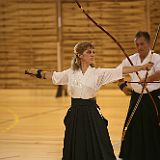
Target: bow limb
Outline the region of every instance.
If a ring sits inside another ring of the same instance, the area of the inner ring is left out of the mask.
[[[129,62],[131,66],[134,66],[133,62],[131,60],[125,50],[122,46],[116,39],[113,35],[112,35],[99,24],[86,12],[78,1],[79,0],[75,0],[75,2],[77,5],[79,7],[89,20],[91,20],[93,24],[94,24],[101,30],[111,38],[121,50]],[[137,75],[140,80],[141,80],[141,78],[138,73],[137,71],[136,73]]]
[[[160,25],[159,23],[157,30],[154,40],[152,48],[150,57],[149,62],[152,62],[152,58],[154,51],[157,40],[160,29]],[[144,81],[146,82],[146,81],[148,77],[148,72],[150,71],[147,71],[145,77]]]
[[[152,62],[152,58],[154,51],[155,47],[158,37],[158,36],[160,29],[160,25],[159,23],[157,30],[154,40],[152,48],[149,62]],[[159,113],[158,112],[157,106],[151,94],[149,92],[149,95],[154,105],[156,111],[157,117],[159,117]],[[149,71],[147,71],[145,77],[144,82],[147,82],[148,74],[149,76]],[[145,90],[149,90],[144,86],[146,85],[142,86],[147,89]],[[160,122],[158,118],[159,124],[160,126]],[[143,91],[143,88],[142,89]]]
[[[133,63],[129,57],[125,50],[122,46],[116,39],[115,37],[114,37],[106,30],[99,24],[85,11],[81,5],[78,0],[75,0],[75,2],[77,5],[79,7],[89,20],[91,20],[93,24],[94,24],[101,30],[111,38],[117,45],[121,50],[129,62],[131,66],[134,66]],[[137,75],[140,80],[141,80],[141,78],[138,73],[137,71],[136,73]]]
[[[158,36],[160,29],[160,25],[159,23],[157,30],[154,40],[152,48],[149,62],[152,62],[152,58],[154,51],[155,47],[158,37]],[[156,111],[157,117],[159,117],[158,109],[156,104],[151,94],[150,93],[147,88],[146,85],[143,85],[143,86],[142,90],[146,89],[147,91],[148,92],[149,92],[149,95],[154,105],[154,107]],[[147,80],[149,74],[149,71],[147,71],[145,76],[144,81],[146,84]],[[160,126],[160,122],[158,118],[159,124]]]
[[[125,50],[122,46],[116,39],[115,37],[114,37],[106,30],[100,25],[86,12],[78,1],[79,0],[75,0],[75,2],[77,5],[87,17],[88,19],[92,21],[93,25],[94,24],[101,30],[111,38],[117,45],[121,50],[129,62],[131,66],[134,66],[133,63],[127,54]],[[138,72],[136,72],[137,77],[138,75],[139,80],[141,80],[141,78]],[[149,90],[146,88],[145,88],[148,94],[149,94]]]
[[[86,12],[78,1],[79,0],[75,0],[75,1],[77,5],[82,11],[86,16],[87,18],[91,20],[93,24],[94,24],[101,30],[111,38],[117,45],[121,50],[132,66],[133,66],[133,64],[126,52],[124,48],[122,46],[116,39],[115,37],[114,37],[106,30],[99,24]]]
[[[146,78],[148,74],[147,73],[144,81],[144,85],[143,83],[142,87],[143,85],[142,90],[135,105],[133,108],[133,111],[132,111],[130,116],[129,116],[128,120],[123,129],[122,136],[122,142],[125,138],[125,137],[128,127],[129,126],[134,115],[136,111],[137,110],[140,103],[142,99],[144,91],[146,87],[145,88],[146,82]]]

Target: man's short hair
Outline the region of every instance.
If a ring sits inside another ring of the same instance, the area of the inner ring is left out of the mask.
[[[150,36],[148,32],[140,31],[138,32],[137,32],[135,36],[135,40],[141,37],[144,37],[147,42],[150,43]]]

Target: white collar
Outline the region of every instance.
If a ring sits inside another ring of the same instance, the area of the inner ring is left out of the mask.
[[[145,64],[149,62],[150,60],[151,62],[150,58],[152,54],[150,49],[147,55],[144,59],[142,63],[141,60],[139,53],[138,54],[138,63],[141,64]]]

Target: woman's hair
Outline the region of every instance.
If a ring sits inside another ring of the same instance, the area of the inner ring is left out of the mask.
[[[82,55],[85,50],[90,49],[94,49],[95,48],[93,44],[90,42],[80,42],[76,44],[73,50],[73,57],[71,63],[71,68],[74,70],[78,70],[81,66],[81,62],[79,56]],[[91,67],[94,67],[94,64],[90,64]]]

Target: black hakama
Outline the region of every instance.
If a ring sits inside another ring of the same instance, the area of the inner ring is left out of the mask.
[[[136,112],[128,128],[124,141],[122,141],[120,152],[120,156],[118,156],[124,160],[160,160],[160,127],[158,124],[158,120],[155,109],[151,100],[148,94],[144,94]],[[139,94],[134,92],[133,93],[131,99],[127,117],[125,123],[126,123],[136,103],[139,96]],[[160,90],[158,90],[151,92],[151,93],[155,101],[158,108],[158,112],[160,113]]]
[[[98,108],[98,107],[95,100],[91,99],[87,100],[81,99],[72,99],[71,106],[71,107],[68,111],[66,116],[64,120],[64,123],[66,127],[65,133],[64,144],[63,152],[63,156],[62,160],[114,160],[116,159],[114,153],[112,145],[110,139],[107,127],[108,123],[106,119],[99,113]]]

